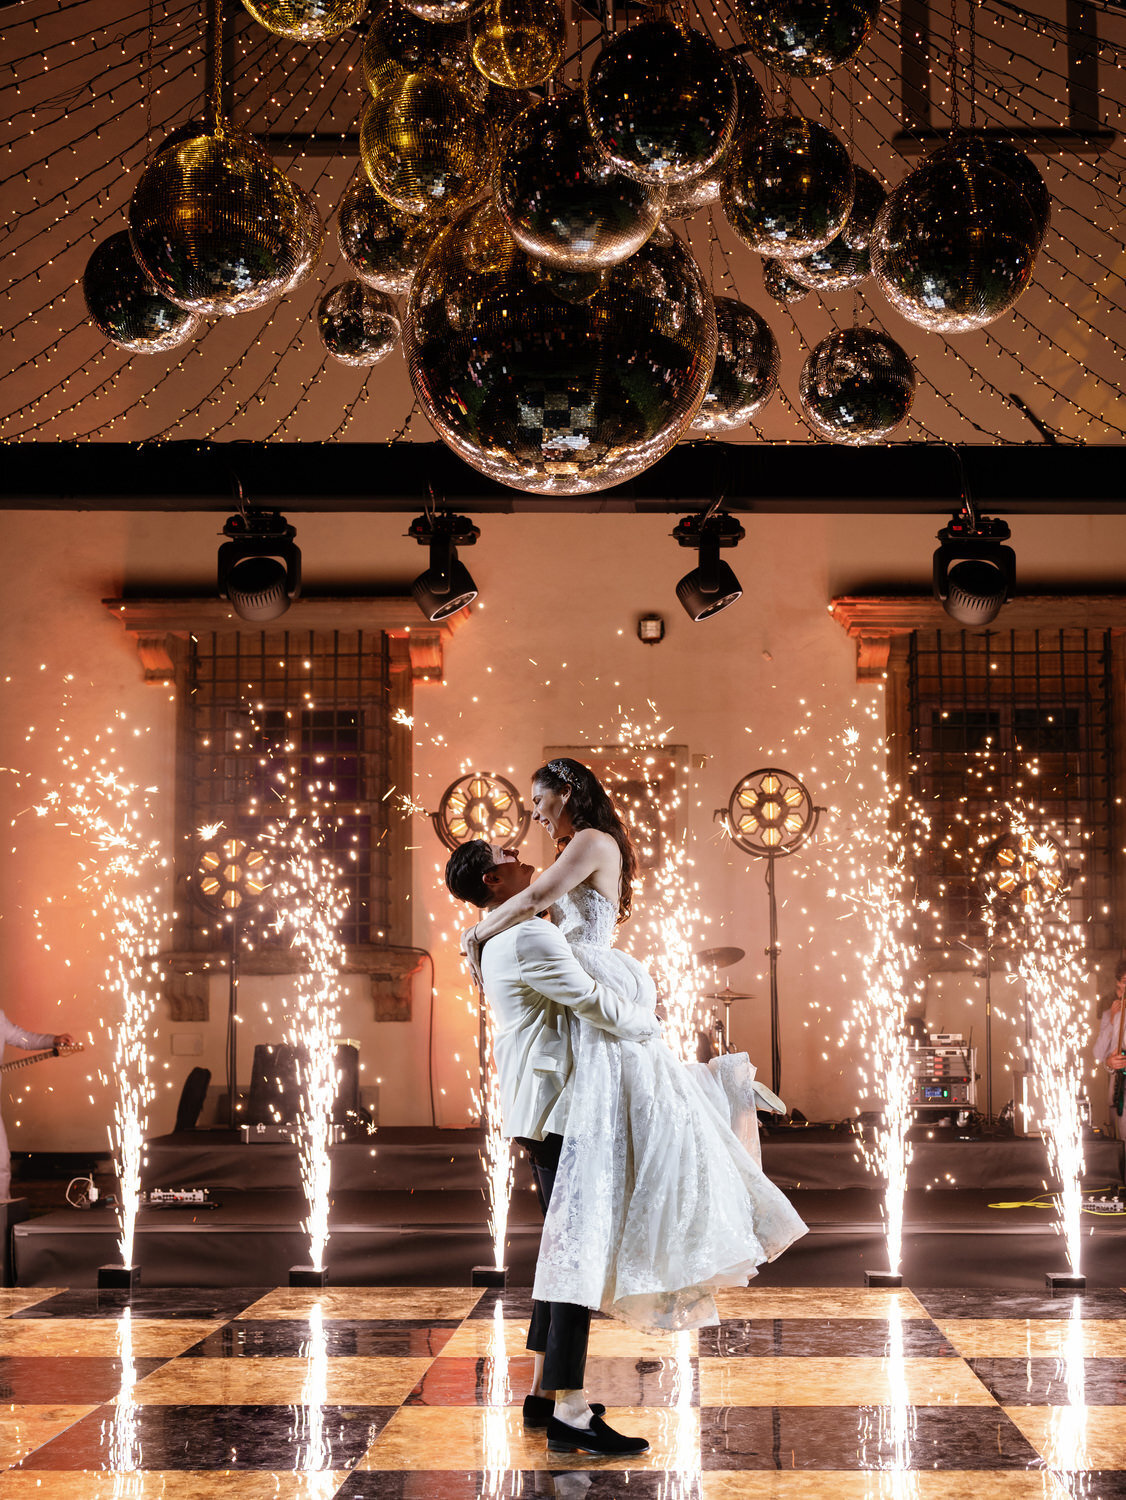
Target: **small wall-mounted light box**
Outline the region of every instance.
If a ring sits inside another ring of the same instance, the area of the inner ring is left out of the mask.
[[[658,614],[648,614],[639,617],[637,624],[637,632],[639,640],[648,644],[658,644],[665,636],[665,623],[663,617]]]

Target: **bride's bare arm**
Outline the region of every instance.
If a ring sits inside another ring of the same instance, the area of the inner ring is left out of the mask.
[[[617,859],[617,847],[608,834],[592,829],[584,829],[575,833],[557,860],[539,875],[525,890],[484,915],[476,926],[476,938],[482,942],[533,916],[591,877],[607,860],[608,848]]]

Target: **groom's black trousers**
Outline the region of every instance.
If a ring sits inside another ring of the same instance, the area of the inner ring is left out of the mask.
[[[591,1310],[576,1304],[534,1301],[526,1346],[531,1351],[545,1354],[544,1369],[541,1384],[545,1390],[579,1390],[585,1385],[585,1370]],[[550,1134],[541,1141],[516,1138],[531,1159],[537,1192],[545,1215],[550,1201],[563,1140],[562,1135]]]

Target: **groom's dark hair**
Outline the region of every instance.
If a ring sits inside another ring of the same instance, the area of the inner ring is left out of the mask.
[[[473,840],[462,844],[451,855],[444,870],[447,887],[456,898],[484,907],[490,904],[494,898],[483,876],[495,866],[492,848],[486,841]]]

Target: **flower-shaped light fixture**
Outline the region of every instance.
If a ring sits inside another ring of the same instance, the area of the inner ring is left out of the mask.
[[[237,837],[212,838],[203,845],[197,859],[194,881],[196,892],[206,905],[215,911],[235,911],[247,900],[261,895],[269,886],[267,858],[262,852]]]
[[[444,845],[452,851],[465,842],[478,839],[507,848],[515,848],[523,841],[530,823],[530,814],[524,806],[516,789],[507,779],[493,773],[473,772],[458,779],[443,793],[438,810],[432,815],[436,832]]]
[[[1000,905],[1017,918],[1028,910],[1053,905],[1070,885],[1070,873],[1066,851],[1056,838],[1026,828],[1008,833],[988,847],[981,869],[981,878],[991,905]]]
[[[757,857],[770,857],[792,852],[806,840],[816,826],[818,812],[807,789],[796,777],[783,770],[765,768],[747,774],[736,786],[731,796],[726,816],[727,827],[735,843],[746,852]]]

